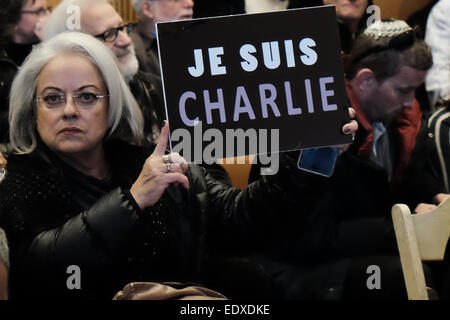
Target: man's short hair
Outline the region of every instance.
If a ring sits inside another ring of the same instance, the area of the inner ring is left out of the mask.
[[[401,67],[405,66],[424,71],[428,70],[433,64],[431,50],[429,46],[422,40],[415,38],[415,30],[401,20],[388,19],[376,22],[367,28],[355,41],[351,53],[350,62],[347,68],[346,75],[347,79],[353,79],[359,71],[364,68],[368,68],[372,70],[377,81],[382,81],[397,74]]]

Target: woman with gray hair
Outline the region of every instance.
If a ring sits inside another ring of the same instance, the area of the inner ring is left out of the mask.
[[[41,101],[46,103],[54,102],[58,107],[66,97],[59,95],[53,95],[41,97],[36,97],[36,88],[38,84],[38,79],[45,66],[55,57],[65,52],[73,52],[86,58],[98,68],[105,82],[105,95],[93,97],[85,95],[78,96],[78,100],[73,102],[88,102],[82,100],[91,99],[95,103],[99,98],[101,102],[108,101],[107,138],[115,137],[140,145],[143,138],[142,128],[143,124],[142,114],[133,96],[130,92],[127,85],[121,76],[114,57],[110,51],[106,50],[101,42],[90,36],[80,33],[68,33],[60,35],[56,41],[50,41],[45,45],[38,47],[27,59],[14,81],[10,96],[10,112],[9,117],[11,146],[19,153],[31,153],[36,147],[37,140],[36,133],[36,127],[29,124],[37,122],[35,108]],[[56,90],[55,94],[61,90]]]
[[[10,286],[11,298],[28,297],[36,298],[34,289],[38,289],[39,298],[112,298],[125,284],[135,281],[191,281],[208,284],[208,273],[204,272],[208,248],[219,246],[223,249],[241,246],[257,225],[270,226],[276,214],[281,219],[280,212],[292,212],[289,207],[300,195],[306,196],[320,185],[321,178],[287,170],[289,165],[282,165],[278,175],[264,177],[243,191],[219,183],[198,166],[190,165],[176,153],[165,154],[169,133],[168,123],[163,127],[159,141],[152,154],[138,146],[142,141],[142,115],[121,75],[110,50],[99,41],[89,35],[73,32],[59,35],[37,46],[27,58],[12,85],[10,108],[11,143],[16,153],[8,158],[8,174],[0,186],[0,224],[5,228],[12,253]],[[357,128],[354,122],[346,125],[353,134]]]
[[[10,104],[10,140],[15,154],[11,154],[8,174],[0,186],[0,223],[8,233],[13,251],[12,261],[13,271],[11,284],[13,295],[28,294],[26,288],[33,284],[45,292],[43,296],[64,296],[65,292],[77,296],[98,296],[110,287],[97,285],[106,278],[97,276],[111,266],[112,271],[119,265],[126,266],[137,249],[134,237],[153,236],[152,232],[144,232],[150,221],[155,224],[159,219],[138,218],[138,212],[156,203],[167,185],[176,181],[187,186],[187,177],[177,171],[188,166],[172,154],[172,166],[164,163],[160,154],[157,160],[151,158],[147,163],[160,162],[149,171],[144,168],[142,178],[138,178],[147,154],[137,147],[143,142],[143,119],[139,108],[120,73],[112,53],[98,40],[88,35],[79,33],[65,33],[35,47],[25,61],[12,85]],[[73,265],[79,266],[83,272],[82,284],[86,291],[70,291],[70,286],[66,284],[66,270]],[[164,155],[165,144],[157,149]],[[116,291],[121,286],[114,282]],[[171,172],[166,175],[166,166]],[[149,184],[145,179],[153,179]]]
[[[158,154],[147,159],[146,167],[142,168],[148,153],[138,147],[143,141],[143,119],[139,108],[120,73],[112,53],[98,39],[82,33],[68,33],[59,35],[35,48],[25,61],[12,85],[10,104],[10,140],[15,153],[11,155],[8,174],[0,186],[0,222],[8,233],[13,250],[12,263],[13,269],[11,285],[14,297],[26,295],[30,285],[43,291],[43,296],[70,296],[97,297],[106,292],[112,298],[111,284],[116,292],[134,268],[133,259],[139,256],[150,256],[156,242],[153,238],[163,232],[158,213],[159,207],[144,210],[157,203],[168,184],[176,182],[188,187],[188,179],[182,172],[187,170],[187,164],[176,154],[170,154],[170,164],[164,163],[162,157],[166,149],[168,130],[166,125],[166,141],[157,147]],[[65,272],[74,266],[80,267],[83,273],[81,289],[72,291]],[[119,266],[124,267],[123,272],[115,272]],[[108,270],[118,277],[116,283]],[[145,247],[140,239],[147,239]]]

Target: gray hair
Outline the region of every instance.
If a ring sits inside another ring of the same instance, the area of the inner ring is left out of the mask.
[[[10,131],[10,140],[14,151],[18,153],[31,153],[36,147],[36,106],[34,102],[37,80],[42,70],[47,64],[51,60],[60,53],[73,52],[85,57],[98,67],[109,93],[108,126],[107,138],[118,138],[134,144],[140,145],[143,140],[143,117],[139,107],[122,76],[116,64],[114,55],[102,42],[89,35],[77,32],[65,32],[46,41],[34,47],[32,52],[26,59],[14,80],[11,88],[9,117]]]
[[[132,4],[136,13],[139,18],[140,20],[142,16],[142,5],[143,1],[147,1],[145,0],[132,0]]]
[[[7,268],[9,268],[9,250],[7,240],[4,232],[0,227],[0,261],[4,263]]]
[[[44,37],[46,40],[51,38],[63,32],[68,31],[82,31],[82,26],[80,25],[78,29],[76,25],[70,24],[71,17],[73,17],[74,11],[70,7],[74,6],[78,7],[81,15],[84,9],[84,8],[88,7],[95,3],[107,3],[112,4],[112,0],[63,0],[53,9],[50,15],[48,22],[46,26]]]

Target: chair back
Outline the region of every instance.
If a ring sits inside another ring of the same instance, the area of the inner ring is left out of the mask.
[[[397,242],[399,252],[409,300],[429,300],[422,264],[422,261],[434,261],[443,260],[446,248],[450,235],[450,199],[441,204],[434,210],[424,214],[411,214],[409,207],[403,204],[397,204],[392,207],[392,215]]]

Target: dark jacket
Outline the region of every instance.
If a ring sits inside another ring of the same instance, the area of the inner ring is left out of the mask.
[[[298,178],[287,173],[290,166],[285,163],[278,175],[264,177],[243,191],[225,185],[210,177],[203,168],[194,165],[190,166],[188,173],[190,188],[188,192],[181,187],[169,187],[156,205],[143,211],[136,205],[129,191],[149,153],[123,143],[111,143],[105,150],[112,172],[112,181],[105,192],[97,192],[99,181],[87,184],[93,190],[88,196],[94,196],[91,205],[84,206],[78,198],[85,182],[93,178],[83,177],[80,171],[74,174],[42,147],[30,155],[10,156],[8,164],[8,176],[0,186],[0,224],[5,230],[10,241],[11,257],[11,298],[29,297],[36,298],[110,298],[127,283],[133,281],[167,281],[186,280],[202,282],[204,265],[211,250],[229,251],[242,246],[260,229],[271,229],[273,221],[279,219],[293,211],[291,206],[295,198],[301,197],[307,199],[310,193],[317,192],[311,187],[312,181],[321,182],[317,177],[309,176]],[[66,283],[70,275],[66,269],[72,265],[79,266],[81,271],[81,290],[68,290]]]
[[[396,188],[401,182],[403,175],[416,145],[416,139],[420,131],[422,114],[418,103],[415,99],[413,108],[404,110],[390,125],[393,136],[393,140],[395,152],[394,159],[392,183],[392,187]],[[350,152],[364,159],[369,159],[372,154],[372,150],[374,135],[372,126],[367,119],[362,108],[352,91],[351,87],[347,83],[347,93],[350,100],[350,105],[357,111],[357,118],[360,128],[357,133],[354,143],[352,144]]]
[[[237,14],[241,14],[245,13],[245,0],[224,0],[220,1],[200,0],[196,0],[195,5],[193,9],[194,13],[194,18],[201,18],[219,16],[233,15]]]

